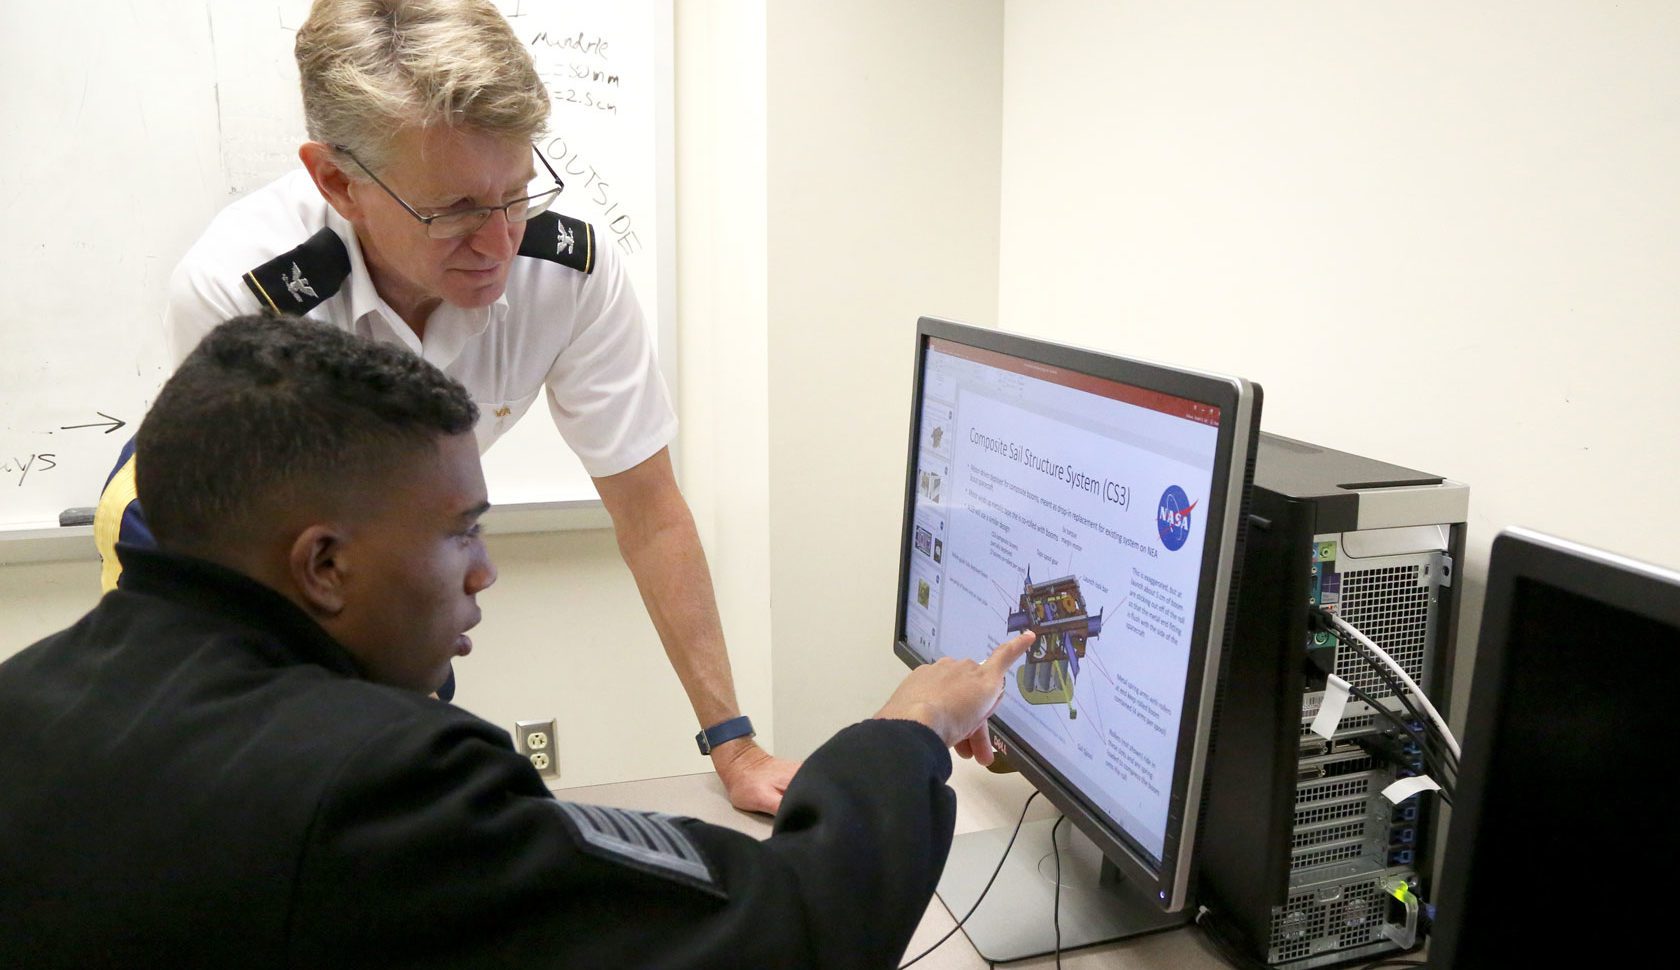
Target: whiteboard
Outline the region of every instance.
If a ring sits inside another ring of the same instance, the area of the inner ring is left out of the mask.
[[[116,456],[168,374],[161,324],[167,281],[175,263],[222,205],[297,166],[296,148],[305,138],[292,45],[309,0],[104,0],[33,4],[6,1],[0,4],[0,104],[0,208],[9,223],[0,244],[0,531],[54,526],[63,508],[93,506]],[[620,247],[675,392],[672,26],[671,0],[500,0],[501,9],[529,48],[554,102],[549,134],[539,145],[568,184],[556,209],[594,224],[602,242]],[[498,505],[595,501],[593,484],[557,433],[540,395],[538,403],[483,458],[492,501]]]

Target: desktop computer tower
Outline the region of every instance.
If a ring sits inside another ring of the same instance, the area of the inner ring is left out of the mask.
[[[1428,901],[1433,858],[1444,833],[1431,791],[1392,805],[1380,792],[1396,779],[1425,772],[1414,748],[1391,723],[1354,698],[1328,741],[1310,731],[1332,671],[1409,721],[1393,694],[1355,648],[1310,623],[1313,606],[1333,611],[1391,654],[1445,716],[1458,605],[1454,568],[1462,559],[1469,488],[1434,475],[1269,434],[1260,437],[1231,647],[1225,658],[1200,835],[1197,894],[1211,928],[1264,964],[1296,970],[1370,959],[1408,947],[1417,921],[1390,892],[1398,880]]]

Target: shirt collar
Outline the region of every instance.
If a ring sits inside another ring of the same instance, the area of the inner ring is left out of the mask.
[[[327,224],[344,242],[351,265],[348,290],[348,310],[351,329],[355,332],[382,340],[396,340],[418,355],[423,352],[421,341],[375,289],[354,226],[328,204],[327,209]]]
[[[428,321],[426,338],[423,342],[376,290],[367,267],[354,226],[329,205],[327,209],[327,224],[344,242],[351,264],[348,292],[348,309],[352,330],[379,339],[399,342],[439,368],[445,368],[457,358],[467,343],[485,332],[493,319],[503,319],[508,307],[506,288],[493,305],[469,310],[443,303]]]

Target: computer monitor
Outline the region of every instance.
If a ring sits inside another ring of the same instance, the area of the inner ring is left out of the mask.
[[[1103,354],[925,317],[918,324],[895,650],[911,666],[946,657],[981,659],[998,643],[1027,628],[1038,638],[1013,671],[991,724],[1009,759],[1083,834],[1064,861],[1064,889],[1053,905],[1047,830],[1023,833],[1007,867],[965,929],[984,957],[999,962],[1049,951],[1055,943],[1051,906],[1058,905],[1064,948],[1184,923],[1215,686],[1236,584],[1234,572],[1257,439],[1261,389],[1248,381]],[[941,898],[960,916],[981,895],[1009,832],[958,837],[940,887]],[[1070,887],[1067,872],[1107,875]]]
[[[1456,970],[1518,966],[1641,967],[1663,936],[1660,901],[1637,890],[1674,872],[1680,857],[1680,837],[1667,796],[1676,693],[1680,688],[1680,573],[1538,533],[1510,528],[1495,537],[1489,562],[1487,590],[1462,741],[1459,779],[1445,846],[1428,966]]]

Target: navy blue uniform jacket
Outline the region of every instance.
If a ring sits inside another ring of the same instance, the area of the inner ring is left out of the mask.
[[[875,720],[848,727],[808,759],[787,792],[772,836],[766,842],[690,819],[583,808],[556,801],[504,731],[449,704],[363,680],[348,653],[292,603],[265,586],[204,561],[125,549],[125,581],[74,626],[0,664],[0,967],[190,966],[285,967],[889,967],[900,957],[929,900],[949,846],[954,816],[949,754],[933,732],[913,722]]]

